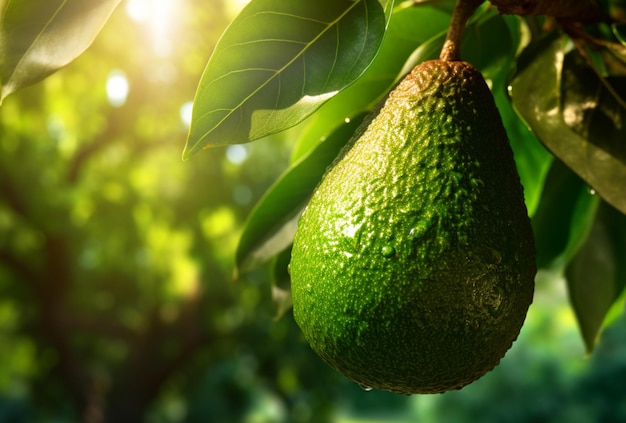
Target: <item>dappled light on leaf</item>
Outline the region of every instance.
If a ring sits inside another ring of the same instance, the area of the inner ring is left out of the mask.
[[[565,56],[563,67],[561,89],[563,108],[563,120],[569,126],[580,136],[620,161],[626,166],[626,77],[607,77],[604,84],[579,54],[571,53]],[[605,83],[611,87],[610,92]]]

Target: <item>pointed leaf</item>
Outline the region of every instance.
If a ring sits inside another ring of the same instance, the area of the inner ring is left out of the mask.
[[[625,98],[626,86],[621,80],[611,81],[611,90],[593,73],[583,69],[575,58],[576,52],[569,53],[566,61],[563,38],[552,36],[529,47],[520,59],[518,72],[511,82],[511,97],[516,110],[546,147],[573,170],[607,201],[626,214],[626,196],[623,188],[626,177],[626,126],[622,125],[626,118],[626,112],[619,97]]]
[[[6,3],[0,20],[0,102],[10,94],[21,88],[39,81],[66,65],[80,55],[90,45],[120,1],[119,0],[14,0]]]
[[[556,259],[560,258],[558,265],[564,266],[578,250],[587,237],[595,216],[597,205],[599,200],[597,196],[590,194],[588,186],[572,171],[559,160],[554,160],[547,175],[538,208],[532,219],[532,224],[535,237],[537,268],[545,268],[554,263]]]
[[[238,246],[236,254],[236,265],[239,271],[244,271],[273,257],[291,244],[297,227],[297,220],[308,199],[323,175],[328,166],[351,137],[364,116],[363,114],[338,128],[330,136],[308,155],[292,165],[275,183],[265,194],[249,215],[244,227]]]
[[[183,156],[187,158],[201,149],[215,145],[248,142],[291,127],[303,120],[331,97],[355,81],[367,68],[375,56],[385,32],[385,14],[378,0],[326,0],[314,1],[252,0],[235,19],[224,33],[208,63],[200,82],[194,102],[190,132]]]
[[[513,151],[516,165],[524,191],[524,197],[529,216],[533,216],[537,211],[544,187],[545,180],[552,163],[554,156],[549,152],[545,148],[514,111],[504,87],[494,87],[494,96]]]
[[[586,242],[578,252],[566,270],[566,274],[570,296],[588,352],[592,351],[596,342],[598,334],[609,310],[622,293],[626,284],[626,217],[613,208],[603,203],[599,209],[597,217]]]

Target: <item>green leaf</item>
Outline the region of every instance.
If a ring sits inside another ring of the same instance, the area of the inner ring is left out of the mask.
[[[607,314],[624,290],[626,283],[626,216],[602,202],[586,243],[581,247],[565,271],[568,284],[571,302],[575,311],[587,350],[591,353],[596,342],[598,334],[606,319]]]
[[[363,114],[338,128],[323,142],[315,149],[290,167],[263,196],[248,217],[236,251],[236,265],[239,273],[252,267],[265,262],[283,250],[291,244],[297,227],[297,220],[308,199],[329,165],[351,137],[365,115]]]
[[[0,26],[0,102],[10,94],[19,89],[37,82],[70,63],[90,45],[120,1],[119,0],[14,0],[6,3],[2,11]]]
[[[292,153],[292,161],[296,161],[305,155],[346,118],[351,118],[358,114],[372,109],[375,103],[385,96],[399,76],[403,63],[416,46],[422,44],[434,34],[445,30],[449,24],[450,17],[447,13],[428,7],[411,7],[400,9],[393,13],[379,52],[369,68],[355,83],[338,94],[326,103],[307,122]]]
[[[378,0],[326,0],[314,1],[252,0],[233,21],[222,36],[203,74],[195,97],[190,131],[183,157],[187,158],[201,149],[211,146],[247,142],[284,130],[297,124],[316,110],[328,99],[355,81],[365,70],[374,58],[384,35],[386,22],[384,11]]]
[[[554,160],[546,177],[545,184],[537,210],[532,219],[532,224],[535,237],[537,268],[544,268],[554,264],[563,267],[568,263],[586,239],[595,216],[595,212],[599,200],[597,196],[590,194],[588,186],[572,171],[559,160]]]
[[[498,86],[493,89],[494,97],[509,139],[511,147],[514,152],[514,157],[521,182],[524,188],[524,196],[528,213],[531,217],[536,213],[544,187],[544,183],[554,156],[546,150],[515,112],[503,86]]]
[[[625,98],[626,86],[621,81],[607,80],[611,85],[609,90],[605,83],[576,59],[577,52],[566,53],[563,38],[552,35],[530,46],[520,58],[518,71],[511,83],[511,96],[514,107],[544,145],[582,178],[604,199],[626,214],[626,196],[624,192],[624,182],[626,178],[626,127],[622,124],[626,118],[626,113],[619,97]]]
[[[505,55],[514,54],[515,50],[510,48],[511,37],[505,22],[496,12],[482,7],[476,11],[469,21],[465,29],[461,48],[462,54],[462,59],[468,61],[482,71],[486,63],[492,63],[496,60],[500,60],[503,51]],[[438,32],[431,32],[428,38],[415,49],[405,62],[400,74],[407,74],[416,66],[425,61],[439,58],[447,33],[451,15],[447,15],[447,24]]]

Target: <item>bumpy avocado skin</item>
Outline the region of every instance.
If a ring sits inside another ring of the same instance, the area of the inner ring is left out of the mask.
[[[535,269],[534,242],[521,187],[509,143],[492,95],[480,72],[466,62],[435,61],[420,63],[372,113],[323,178],[300,219],[290,263],[294,317],[312,348],[329,364],[360,385],[406,394],[443,392],[465,386],[495,367],[517,337],[533,297]]]

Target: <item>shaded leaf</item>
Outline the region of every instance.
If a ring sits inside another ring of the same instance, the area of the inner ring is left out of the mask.
[[[613,77],[606,78],[606,82],[610,85],[612,92],[602,82],[576,51],[566,55],[563,66],[561,87],[562,93],[562,104],[564,121],[574,132],[621,161],[626,165],[626,128],[623,124],[626,120],[626,95],[620,97],[621,93],[626,94],[626,77]]]
[[[529,47],[519,60],[519,70],[511,82],[511,96],[514,107],[546,147],[572,169],[607,201],[626,214],[626,196],[623,191],[626,178],[626,129],[623,125],[624,109],[614,95],[610,93],[597,76],[583,71],[569,58],[565,61],[564,39],[553,35]],[[621,85],[613,85],[614,90],[622,91]],[[570,51],[569,56],[578,54]]]
[[[308,199],[323,175],[327,167],[334,159],[353,134],[365,115],[361,115],[340,127],[307,156],[292,165],[274,184],[264,195],[249,215],[244,227],[236,252],[236,265],[239,272],[243,271],[255,265],[265,262],[283,250],[291,244],[297,227],[297,220]]]
[[[0,102],[10,94],[21,88],[36,83],[69,63],[81,54],[92,42],[121,0],[14,0],[6,3],[0,20]]]
[[[514,111],[504,87],[496,86],[493,90],[494,96],[513,151],[517,170],[524,189],[525,202],[529,216],[533,216],[537,210],[544,187],[544,183],[554,156],[550,154]]]
[[[623,291],[626,284],[626,216],[602,202],[586,243],[581,247],[567,268],[565,273],[567,278],[571,302],[575,311],[587,350],[591,352],[594,347],[598,334],[605,320],[607,313]]]
[[[547,175],[539,206],[535,214],[532,218],[532,224],[535,237],[537,268],[549,267],[558,257],[560,266],[565,265],[578,250],[587,237],[595,216],[595,211],[599,201],[598,197],[590,194],[588,186],[572,171],[559,160],[554,160]]]
[[[528,214],[532,216],[536,213],[544,187],[545,179],[552,163],[553,157],[537,139],[524,123],[520,119],[513,109],[504,90],[501,88],[494,92],[495,99],[512,148],[517,169],[523,189],[524,196]]]
[[[506,18],[483,6],[471,17],[465,29],[461,49],[462,59],[471,63],[483,73],[487,80],[495,75],[501,75],[503,81],[506,73],[501,66],[513,67],[510,61],[514,58],[519,40],[512,38]],[[431,33],[431,37],[417,47],[405,62],[401,74],[409,73],[415,66],[425,61],[439,58],[441,50],[447,35],[447,25],[438,33]],[[448,16],[448,26],[450,17]]]
[[[234,20],[224,33],[208,63],[200,81],[195,98],[190,131],[183,157],[187,158],[201,149],[209,146],[248,142],[293,126],[308,116],[335,94],[355,81],[367,68],[375,56],[384,35],[386,22],[383,8],[377,0],[325,0],[315,1],[252,0]]]
[[[461,49],[463,59],[468,60],[472,65],[481,70],[486,79],[500,79],[503,83],[510,69],[513,69],[515,56],[518,49],[519,39],[513,37],[509,26],[511,19],[498,14],[493,9],[476,15],[464,31]],[[522,21],[515,19],[511,20],[519,25]]]

